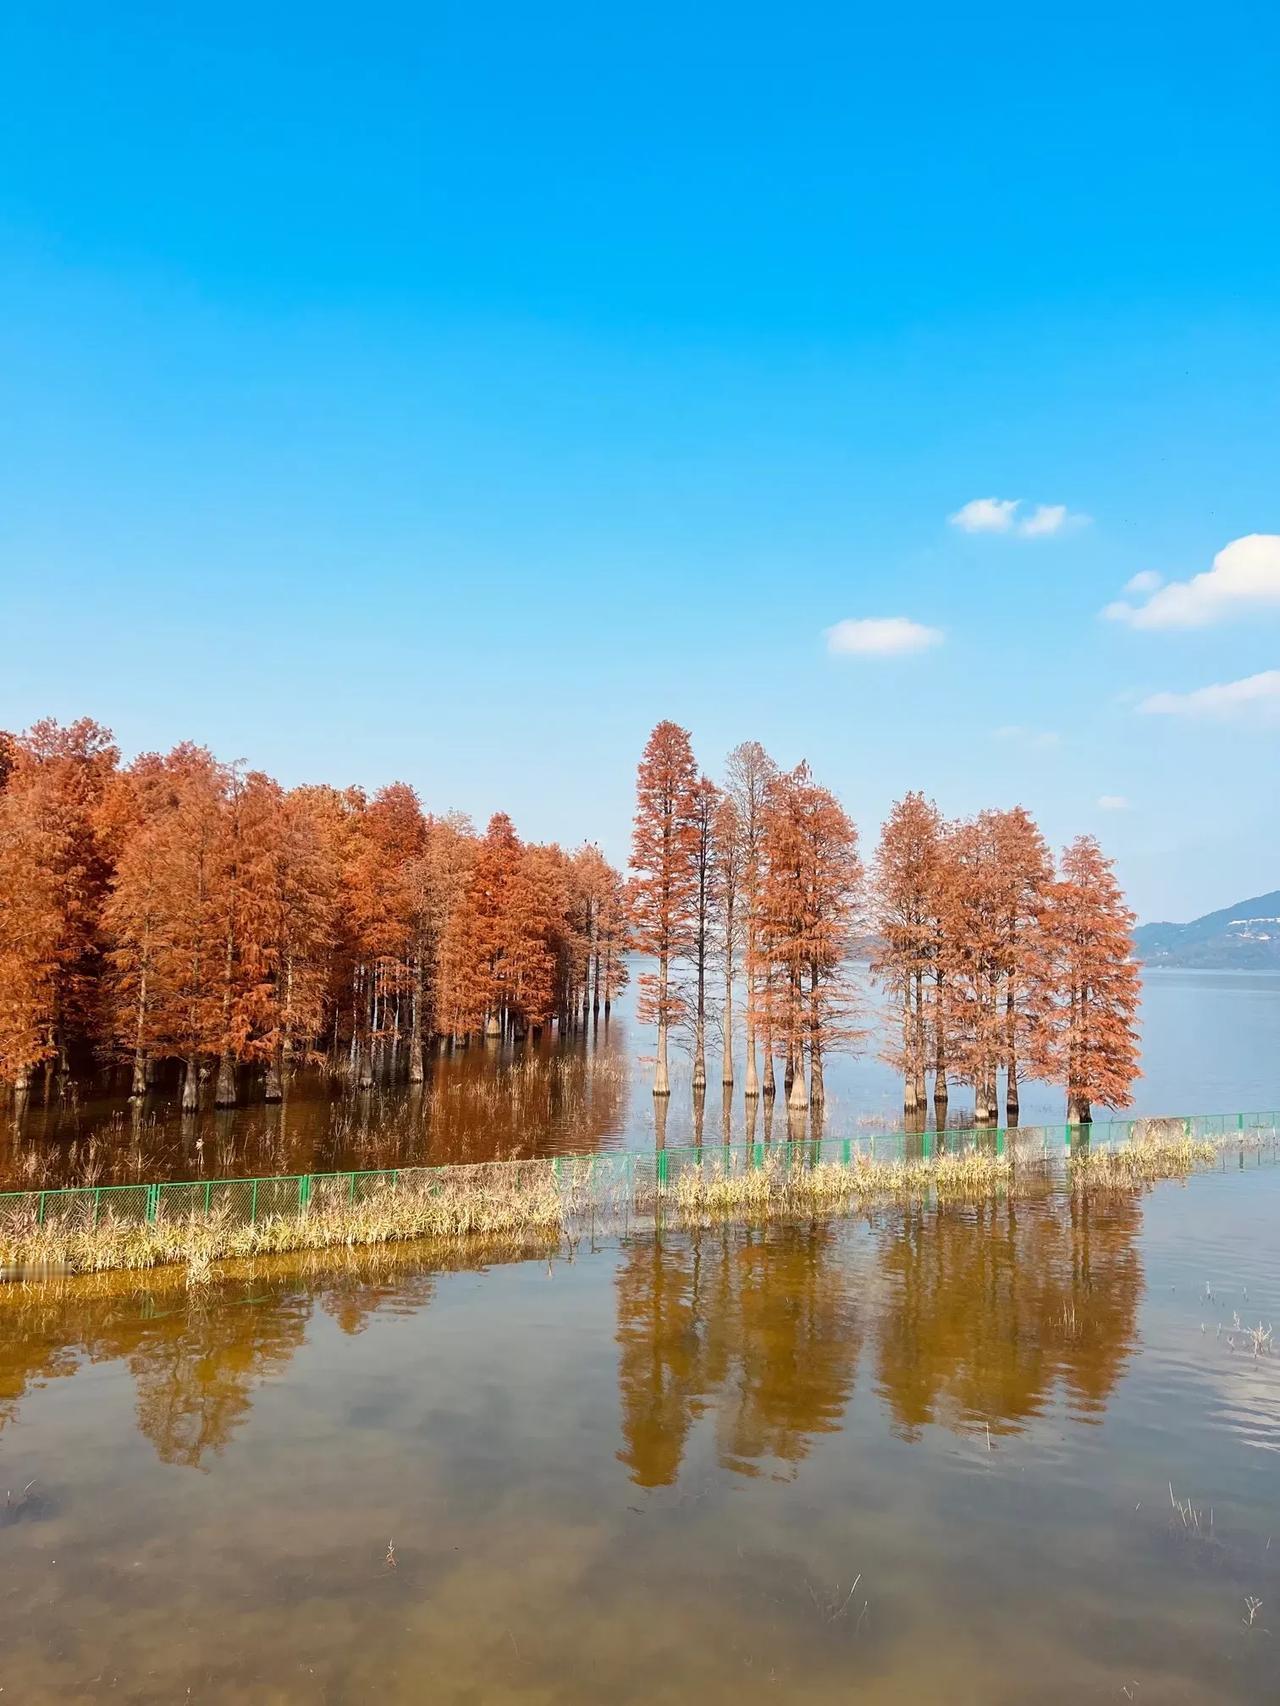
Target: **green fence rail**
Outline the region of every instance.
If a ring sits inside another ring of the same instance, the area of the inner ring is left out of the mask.
[[[595,1190],[664,1191],[684,1169],[712,1162],[726,1172],[771,1165],[855,1164],[859,1159],[927,1158],[976,1147],[1029,1160],[1058,1157],[1083,1149],[1115,1148],[1154,1135],[1250,1142],[1280,1137],[1280,1111],[1226,1114],[1173,1116],[1093,1122],[1090,1126],[1069,1125],[884,1133],[726,1145],[721,1144],[570,1154],[547,1159],[248,1178],[73,1187],[0,1193],[0,1215],[33,1216],[39,1225],[98,1224],[105,1215],[126,1223],[221,1215],[241,1225],[339,1202],[355,1202],[384,1188],[411,1185],[420,1189],[463,1175],[474,1178],[488,1169],[550,1171],[565,1189],[588,1184]]]

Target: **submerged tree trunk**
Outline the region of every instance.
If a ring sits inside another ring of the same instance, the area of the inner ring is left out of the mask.
[[[191,1056],[186,1060],[181,1104],[182,1111],[187,1112],[197,1111],[199,1103],[199,1065],[196,1056]]]
[[[944,982],[942,973],[935,973],[934,1019],[934,1088],[935,1124],[940,1128],[945,1124],[949,1093],[943,988]]]
[[[215,1089],[215,1106],[222,1108],[234,1106],[237,1100],[235,1066],[233,1054],[228,1050],[223,1053],[220,1059],[219,1068]]]
[[[265,1078],[264,1095],[266,1101],[273,1103],[283,1101],[283,1087],[282,1050],[278,1050],[268,1061]]]
[[[792,1072],[792,1079],[787,1095],[787,1105],[790,1110],[807,1110],[809,1099],[804,1068],[803,1045],[797,1045],[794,1051],[789,1050],[788,1065]]]
[[[912,985],[909,976],[903,983],[902,1001],[903,1107],[904,1117],[910,1122],[918,1112],[914,1050],[916,1033],[911,1004]]]
[[[411,1006],[411,1024],[409,1066],[408,1074],[410,1083],[417,1084],[423,1082],[425,1076],[423,1038],[423,1011],[425,990],[422,954],[418,952],[414,958]]]

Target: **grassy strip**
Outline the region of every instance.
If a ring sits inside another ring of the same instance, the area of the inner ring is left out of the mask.
[[[226,1214],[161,1217],[152,1223],[80,1211],[41,1226],[29,1208],[0,1215],[0,1264],[10,1269],[83,1274],[180,1266],[192,1282],[209,1278],[216,1263],[413,1241],[453,1250],[497,1245],[548,1248],[586,1224],[661,1214],[679,1223],[733,1216],[760,1217],[843,1211],[879,1202],[969,1200],[1043,1192],[1056,1176],[1043,1162],[978,1148],[927,1157],[885,1160],[859,1154],[848,1164],[791,1160],[780,1151],[766,1151],[760,1165],[727,1166],[709,1150],[701,1165],[682,1165],[666,1185],[645,1176],[631,1185],[608,1173],[598,1177],[587,1160],[539,1161],[457,1168],[377,1185],[359,1200],[321,1196],[297,1213],[267,1215],[251,1225]],[[1180,1178],[1218,1158],[1216,1145],[1183,1137],[1152,1137],[1117,1150],[1077,1153],[1067,1161],[1067,1180],[1074,1189],[1130,1189],[1163,1178]]]

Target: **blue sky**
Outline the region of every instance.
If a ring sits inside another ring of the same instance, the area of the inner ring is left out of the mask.
[[[413,781],[430,807],[510,808],[524,833],[625,849],[634,758],[659,716],[686,722],[711,773],[738,738],[757,737],[788,764],[806,755],[873,837],[891,799],[919,785],[953,813],[1021,799],[1058,842],[1080,828],[1103,835],[1143,916],[1186,916],[1280,884],[1280,358],[1280,24],[1273,6],[941,9],[735,8],[250,8],[232,4],[196,19],[157,6],[10,8],[0,43],[0,727],[88,712],[111,724],[128,752],[192,736],[292,780]],[[895,618],[922,628],[836,629],[879,650],[832,652],[830,629]],[[1212,580],[1177,590],[1251,535]],[[1175,585],[1153,593],[1122,589],[1137,574]]]

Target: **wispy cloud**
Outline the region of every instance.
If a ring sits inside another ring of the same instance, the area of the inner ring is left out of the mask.
[[[1124,589],[1128,594],[1149,594],[1143,603],[1135,604],[1121,598],[1104,607],[1103,617],[1141,629],[1199,628],[1263,609],[1280,609],[1280,534],[1254,534],[1235,539],[1215,555],[1212,568],[1186,581],[1164,584],[1152,570],[1134,577]]]
[[[1097,806],[1101,809],[1107,811],[1123,811],[1129,809],[1130,801],[1124,796],[1113,794],[1103,794],[1098,797]]]
[[[1145,595],[1153,592],[1163,584],[1163,576],[1155,570],[1145,570],[1135,574],[1125,585],[1123,590],[1126,594],[1135,595]]]
[[[1005,743],[1016,745],[1032,750],[1045,750],[1060,746],[1062,737],[1057,731],[1041,730],[1022,725],[1003,725],[993,731],[994,738]]]
[[[1140,713],[1151,715],[1164,715],[1206,720],[1229,721],[1265,726],[1280,724],[1280,669],[1266,671],[1232,682],[1211,685],[1183,693],[1163,692],[1148,696],[1137,705]]]
[[[988,533],[1013,534],[1025,538],[1045,538],[1088,523],[1089,517],[1069,511],[1065,504],[1039,504],[1026,515],[1018,515],[1024,500],[986,497],[970,500],[948,518],[950,525],[968,533]]]
[[[904,616],[875,618],[845,619],[826,630],[827,649],[831,654],[842,656],[896,656],[920,652],[942,643],[944,636],[942,629],[925,625]]]
[[[965,532],[974,533],[988,532],[1005,533],[1013,530],[1016,511],[1021,500],[1007,500],[994,497],[971,499],[948,518],[951,525]]]
[[[1072,522],[1078,523],[1085,518],[1070,516],[1066,506],[1061,504],[1047,505],[1041,504],[1028,516],[1020,521],[1017,532],[1023,537],[1032,538],[1049,536],[1060,532]]]

